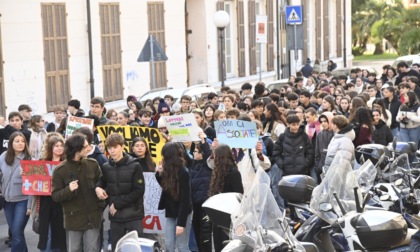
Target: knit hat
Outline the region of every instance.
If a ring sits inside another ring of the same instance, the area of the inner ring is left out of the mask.
[[[165,102],[163,98],[161,98],[158,106],[158,114],[170,112],[170,108],[168,104]]]
[[[331,90],[329,86],[324,86],[326,87],[321,88],[321,91],[324,91],[328,93],[329,94],[331,94]]]
[[[163,118],[164,117],[160,117],[158,121],[157,126],[159,128],[165,128],[166,126],[165,122]]]
[[[308,58],[307,57],[306,64],[310,64],[311,62],[310,58]]]
[[[136,102],[137,100],[137,98],[133,95],[129,95],[127,98],[127,104],[130,100],[132,102]]]

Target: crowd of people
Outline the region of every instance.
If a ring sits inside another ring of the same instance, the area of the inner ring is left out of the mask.
[[[101,251],[103,242],[103,224],[104,214],[108,215],[111,224],[108,233],[110,250],[114,250],[117,242],[128,231],[136,230],[141,237],[156,238],[143,232],[142,219],[144,215],[143,197],[145,190],[144,172],[155,172],[156,179],[162,188],[159,209],[165,209],[165,251],[213,251],[221,251],[227,236],[221,229],[212,225],[201,206],[211,195],[228,192],[246,193],[257,168],[261,167],[271,176],[272,192],[281,210],[287,209],[287,204],[280,196],[277,189],[278,182],[284,175],[303,174],[310,175],[319,183],[337,154],[350,161],[354,162],[356,146],[371,143],[388,145],[395,137],[418,144],[420,139],[420,82],[419,66],[415,64],[410,68],[406,62],[399,62],[396,70],[388,65],[384,66],[382,75],[378,76],[363,69],[353,69],[348,76],[333,76],[330,71],[322,72],[308,63],[296,76],[290,76],[288,83],[279,89],[269,90],[260,82],[253,85],[245,82],[239,92],[223,86],[220,94],[209,93],[204,102],[192,100],[190,96],[184,95],[177,101],[170,95],[141,102],[133,95],[127,96],[127,108],[120,111],[105,108],[104,98],[92,97],[89,112],[85,114],[78,99],[70,100],[67,107],[56,106],[54,110],[55,121],[46,123],[41,115],[31,115],[31,107],[25,104],[19,106],[17,112],[11,112],[0,130],[0,164],[1,190],[4,201],[4,211],[10,231],[8,243],[13,251],[27,251],[24,230],[30,216],[39,222],[39,242],[37,247],[42,251]],[[132,140],[129,153],[124,153],[125,139],[116,132],[101,140],[95,129],[101,125],[139,126],[158,128],[166,140],[162,150],[162,162],[154,164],[146,140],[140,136]],[[41,160],[62,162],[53,171],[51,196],[28,196],[22,194],[22,175],[21,160]],[[215,122],[226,119],[252,121],[256,123],[260,139],[254,149],[232,148],[217,141]],[[193,112],[199,129],[199,142],[173,142],[162,117]],[[93,128],[80,128],[65,140],[67,116],[85,117],[93,119]],[[337,66],[334,62],[329,62],[329,71]]]

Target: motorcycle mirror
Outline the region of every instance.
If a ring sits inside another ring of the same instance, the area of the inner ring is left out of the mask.
[[[382,201],[386,201],[390,200],[390,195],[387,194],[385,195],[380,196],[379,200],[380,199]]]
[[[234,228],[234,234],[237,236],[241,236],[245,234],[246,232],[246,226],[242,223],[238,225]]]
[[[403,179],[401,178],[399,179],[397,179],[394,183],[395,186],[399,186],[403,183]]]
[[[332,210],[332,204],[327,202],[323,202],[325,203],[320,203],[319,206],[319,211],[324,212],[328,212]]]

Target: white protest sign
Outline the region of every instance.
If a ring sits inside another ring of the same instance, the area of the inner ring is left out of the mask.
[[[258,141],[258,134],[256,124],[255,122],[251,122],[240,120],[223,120],[219,121],[214,121],[217,138],[220,143],[226,144],[232,148],[255,148]]]
[[[92,130],[93,128],[93,126],[94,120],[90,118],[84,118],[72,116],[69,116],[67,120],[67,125],[65,133],[65,138],[68,139],[73,133],[76,129],[83,127],[87,127]]]
[[[144,217],[142,221],[143,225],[143,233],[159,233],[164,234],[165,214],[165,210],[158,210],[159,202],[162,190],[155,177],[155,173],[151,172],[145,172],[143,173],[145,180],[144,208]]]
[[[169,116],[164,116],[163,119],[166,126],[170,135],[174,138],[171,140],[175,142],[194,141],[200,141],[198,135],[201,130],[197,124],[195,117],[193,113],[188,113],[190,114],[185,114]]]

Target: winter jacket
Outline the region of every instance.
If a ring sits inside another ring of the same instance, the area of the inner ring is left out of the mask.
[[[64,221],[64,228],[67,230],[78,231],[82,231],[94,228],[100,228],[102,221],[102,213],[105,206],[105,201],[99,200],[97,197],[95,190],[96,184],[102,174],[99,165],[95,160],[87,158],[87,159],[84,158],[78,161],[70,160],[64,161],[54,169],[52,180],[52,197],[54,201],[61,203],[63,209]],[[78,190],[70,191],[69,185],[74,179],[78,180]]]
[[[210,183],[211,179],[212,171],[208,166],[206,161],[210,156],[212,152],[209,145],[206,141],[204,144],[200,143],[203,158],[200,160],[194,160],[190,169],[191,179],[191,187],[192,203],[195,205],[201,205],[204,201],[208,199],[209,195]]]
[[[357,122],[355,125],[354,123],[355,138],[353,142],[356,149],[359,145],[368,144],[372,143],[372,136],[368,127],[360,126]]]
[[[58,127],[55,122],[51,122],[46,126],[46,130],[49,134],[51,132],[55,132]]]
[[[31,209],[32,203],[32,197],[27,196],[22,193],[22,177],[20,173],[21,167],[20,163],[24,158],[24,154],[22,153],[16,156],[11,166],[6,163],[6,151],[0,157],[0,170],[1,192],[7,202],[17,202],[21,201],[28,200],[27,208]]]
[[[420,74],[414,70],[411,69],[407,72],[400,72],[396,78],[395,83],[396,87],[397,86],[407,77],[415,76],[416,77],[420,80]]]
[[[301,127],[297,133],[292,133],[288,127],[285,132],[286,133],[281,134],[279,138],[275,143],[273,154],[273,158],[277,164],[279,168],[283,170],[283,175],[304,174],[304,175],[308,174],[309,169],[312,165],[314,160],[314,150],[310,140],[307,135]]]
[[[225,178],[225,180],[222,192],[220,193],[223,193],[234,192],[243,194],[244,193],[244,189],[242,181],[241,174],[236,167],[231,167],[228,174]]]
[[[179,199],[177,200],[172,197],[169,191],[163,189],[162,191],[159,203],[158,209],[161,210],[165,209],[165,218],[176,218],[177,220],[176,226],[186,227],[187,217],[192,212],[191,189],[190,180],[190,176],[187,167],[180,167],[178,170],[178,174],[179,182],[178,180],[179,190]],[[162,175],[161,177],[157,171],[156,178],[159,184],[162,185]]]
[[[323,130],[318,133],[318,134],[316,138],[315,153],[315,168],[318,174],[322,174],[322,167],[324,166],[325,160],[327,153],[328,146],[334,136],[334,132],[330,130]]]
[[[394,96],[391,102],[386,98],[383,99],[385,104],[385,108],[389,110],[391,112],[392,116],[392,122],[390,128],[391,129],[397,128],[398,127],[398,123],[396,120],[397,115],[401,104],[397,95],[394,95]]]
[[[269,134],[267,135],[260,136],[264,144],[266,150],[265,154],[270,160],[270,162],[272,157],[274,146],[274,142],[270,136]]]
[[[396,121],[400,123],[400,128],[406,128],[408,129],[420,127],[420,105],[417,103],[413,105],[402,110],[400,108],[396,117]],[[401,122],[400,118],[401,116],[405,116],[409,119],[406,120],[407,123],[405,123]]]
[[[51,240],[51,249],[60,249],[60,251],[66,251],[66,234],[65,230],[63,226],[63,212],[61,204],[54,201],[51,196],[41,196],[39,200],[40,200],[39,216],[39,240],[37,248],[41,250],[46,250],[49,234],[49,230],[51,227],[51,234],[50,232]]]
[[[123,153],[123,158],[116,162],[111,158],[108,163],[103,165],[102,175],[96,185],[101,188],[105,189],[108,195],[107,203],[110,205],[114,204],[114,206],[117,211],[113,217],[110,213],[109,216],[110,221],[117,222],[124,222],[143,218],[144,216],[143,198],[145,190],[145,183],[143,173],[139,164],[136,159],[127,154]]]
[[[351,124],[349,125],[335,134],[328,146],[327,152],[323,169],[325,174],[332,163],[332,162],[337,154],[342,158],[352,163],[354,159],[355,153],[355,149],[352,141],[355,137],[355,133]]]
[[[91,158],[96,160],[102,170],[104,164],[108,162],[108,159],[103,153],[97,145],[94,145],[94,149],[92,153],[88,155],[88,158]]]
[[[136,159],[137,161],[140,165],[142,172],[155,172],[156,168],[156,165],[153,161],[153,170],[150,170],[148,166],[147,165],[145,158],[141,158],[136,155],[136,154],[132,152],[133,153],[129,153],[129,155]]]
[[[1,154],[7,150],[8,146],[9,139],[11,134],[17,131],[19,131],[18,130],[10,125],[6,125],[5,127],[0,129],[0,145],[1,143],[0,150],[0,154]],[[28,144],[30,140],[31,133],[30,131],[26,129],[22,129],[21,131],[24,135],[27,142]]]
[[[309,78],[307,77],[311,76],[313,69],[313,67],[309,64],[305,64],[301,69],[301,71],[305,78]]]
[[[391,142],[393,141],[393,136],[391,132],[389,127],[385,124],[383,120],[381,120],[377,123],[379,124],[374,125],[375,129],[373,133],[373,142],[376,144],[380,144],[386,146]]]

